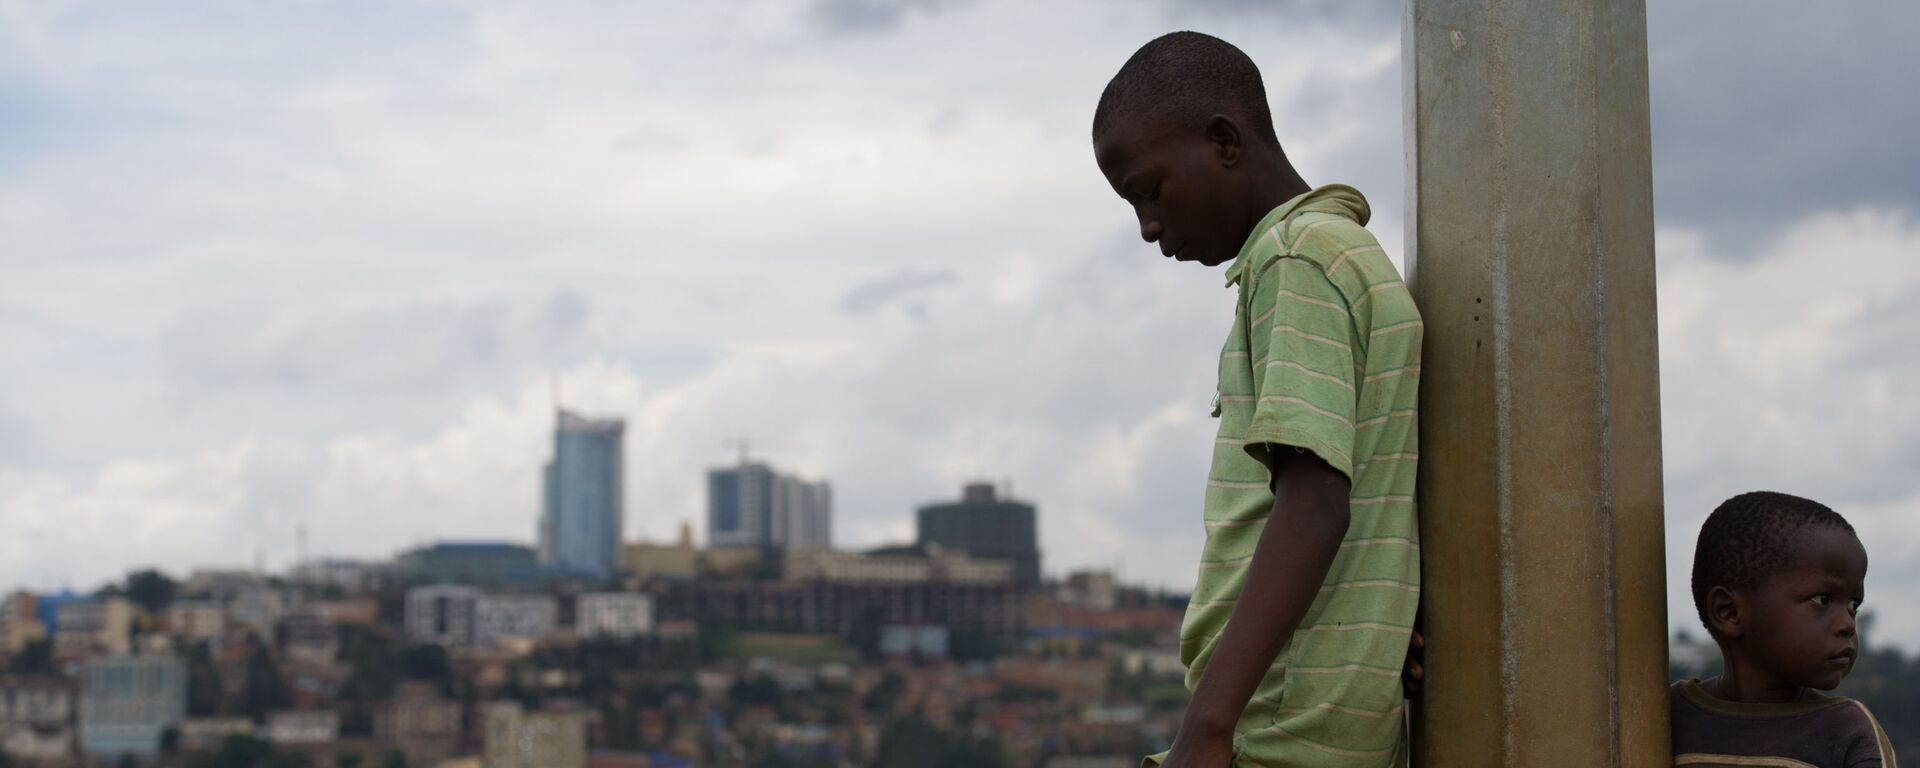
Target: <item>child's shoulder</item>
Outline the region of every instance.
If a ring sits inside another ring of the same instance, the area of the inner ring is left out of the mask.
[[[1812,692],[1804,701],[1781,704],[1743,704],[1714,698],[1696,678],[1673,682],[1670,692],[1674,755],[1692,755],[1694,764],[1704,766],[1719,765],[1711,760],[1720,757],[1762,757],[1748,751],[1758,744],[1769,744],[1790,754],[1764,755],[1770,757],[1790,757],[1815,764],[1834,764],[1857,768],[1894,768],[1893,750],[1883,729],[1864,704],[1850,697],[1829,697]],[[1782,732],[1796,734],[1783,742],[1777,737]]]

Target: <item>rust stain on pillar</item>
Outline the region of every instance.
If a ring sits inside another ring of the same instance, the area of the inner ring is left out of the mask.
[[[1669,764],[1663,538],[1651,184],[1644,4],[1593,0],[1410,0],[1405,25],[1405,103],[1408,174],[1408,274],[1428,327],[1423,370],[1420,506],[1428,683],[1415,712],[1415,764],[1425,766],[1659,766]]]

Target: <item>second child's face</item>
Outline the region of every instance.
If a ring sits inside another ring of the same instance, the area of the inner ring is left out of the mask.
[[[1753,616],[1744,641],[1755,665],[1781,683],[1832,691],[1851,669],[1859,649],[1855,618],[1863,596],[1867,557],[1858,539],[1844,530],[1820,528],[1809,531],[1794,559],[1793,569],[1766,579],[1750,593]]]
[[[1227,169],[1220,146],[1208,141],[1196,131],[1192,134],[1138,123],[1115,126],[1095,144],[1096,162],[1114,190],[1134,208],[1143,241],[1159,244],[1163,256],[1214,267],[1237,256],[1247,232],[1234,232],[1236,220],[1245,228],[1243,205],[1235,207],[1235,180]]]

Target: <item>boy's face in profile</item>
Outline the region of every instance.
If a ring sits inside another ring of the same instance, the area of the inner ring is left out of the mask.
[[[1867,556],[1857,538],[1844,530],[1822,527],[1808,531],[1792,560],[1792,568],[1762,580],[1754,589],[1741,591],[1743,605],[1740,636],[1730,639],[1758,672],[1771,676],[1777,684],[1833,690],[1851,669],[1858,652],[1855,615],[1863,598]]]
[[[1112,188],[1134,208],[1143,240],[1159,244],[1164,256],[1214,267],[1237,256],[1247,233],[1239,182],[1230,171],[1242,151],[1235,140],[1224,144],[1208,140],[1198,131],[1184,132],[1137,119],[1113,126],[1095,144],[1096,161]]]

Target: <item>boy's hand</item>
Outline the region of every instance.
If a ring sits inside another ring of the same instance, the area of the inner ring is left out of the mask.
[[[1424,668],[1421,662],[1423,657],[1424,637],[1416,626],[1412,631],[1408,650],[1403,669],[1403,689],[1405,697],[1411,699],[1419,694],[1424,676]]]
[[[1161,764],[1161,768],[1232,768],[1232,736],[1210,738],[1199,737],[1197,733],[1194,737],[1182,738],[1177,735],[1172,750]]]

